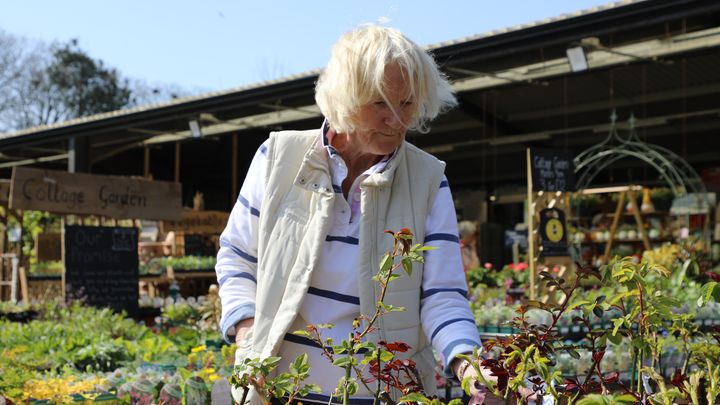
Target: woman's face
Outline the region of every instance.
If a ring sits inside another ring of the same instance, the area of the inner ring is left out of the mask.
[[[395,63],[385,66],[385,91],[388,102],[379,96],[367,104],[361,106],[356,116],[356,130],[349,137],[348,141],[353,150],[365,154],[386,155],[391,153],[403,142],[407,128],[416,110],[415,102],[411,97],[407,80],[401,67]]]

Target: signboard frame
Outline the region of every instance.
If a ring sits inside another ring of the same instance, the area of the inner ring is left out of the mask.
[[[129,218],[136,219],[172,220],[180,218],[182,211],[182,195],[180,183],[147,180],[147,179],[65,172],[25,167],[13,167],[9,204],[10,209],[35,210],[63,214],[95,215],[123,219]]]

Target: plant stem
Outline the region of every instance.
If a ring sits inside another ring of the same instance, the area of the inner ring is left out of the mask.
[[[343,394],[343,405],[349,405],[349,393],[348,389],[349,383],[351,376],[352,364],[352,360],[355,354],[353,349],[352,344],[348,351],[348,355],[351,359],[351,363],[345,367],[345,380]],[[353,334],[349,332],[349,336],[348,338],[351,343],[353,340]]]
[[[347,366],[345,369],[345,374],[346,380],[344,384],[343,397],[343,405],[349,405],[349,392],[348,390],[349,380],[351,377],[351,366]]]
[[[249,387],[243,387],[243,394],[240,403],[240,405],[244,405],[247,398],[247,396],[249,392]]]

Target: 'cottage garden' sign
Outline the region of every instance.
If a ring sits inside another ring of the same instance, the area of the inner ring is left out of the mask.
[[[179,219],[182,213],[181,200],[181,183],[166,182],[116,176],[106,176],[19,167],[13,169],[9,206],[13,209],[26,209],[68,214],[88,214],[119,218],[129,218],[163,220],[172,220]]]

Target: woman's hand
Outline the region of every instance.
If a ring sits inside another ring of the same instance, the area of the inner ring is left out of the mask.
[[[249,318],[243,320],[239,322],[235,325],[235,340],[236,344],[238,344],[245,339],[247,334],[250,330],[254,324],[254,318]]]
[[[452,364],[453,371],[461,382],[468,377],[472,378],[470,388],[470,398],[467,405],[479,405],[483,404],[488,393],[488,389],[483,385],[478,377],[476,370],[469,361],[462,359],[457,359]],[[516,394],[527,400],[532,400],[536,399],[535,393],[532,389],[522,386]],[[497,378],[491,375],[491,370],[479,364],[478,365],[484,379],[493,383],[497,382]]]
[[[488,391],[486,387],[479,382],[477,378],[477,372],[468,360],[460,359],[456,359],[452,364],[453,373],[457,376],[458,380],[462,382],[466,378],[471,377],[473,378],[472,383],[470,386],[470,398],[467,405],[479,405],[483,404]]]

